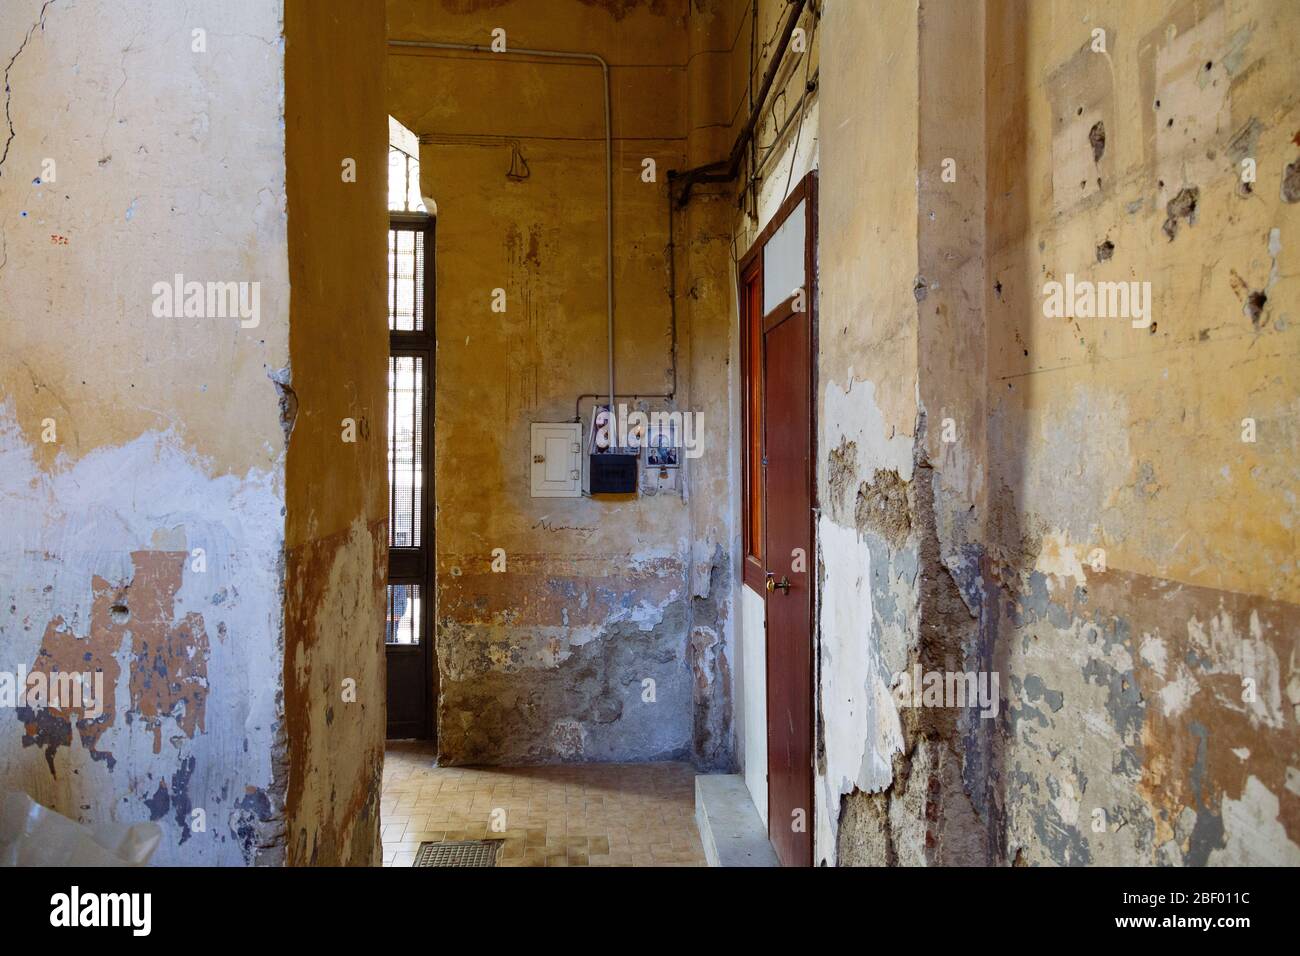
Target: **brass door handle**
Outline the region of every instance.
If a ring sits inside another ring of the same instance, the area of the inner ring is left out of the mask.
[[[775,582],[774,572],[768,572],[766,580],[766,589],[769,592],[779,589],[788,594],[791,584],[787,576],[783,575],[781,582]]]

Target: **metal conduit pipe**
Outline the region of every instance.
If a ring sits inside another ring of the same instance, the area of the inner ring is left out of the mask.
[[[701,183],[720,183],[733,181],[738,174],[745,151],[753,136],[762,111],[798,21],[809,0],[787,0],[789,11],[779,40],[763,78],[750,114],[740,132],[727,159],[714,162],[683,171],[669,170],[670,193],[674,184],[680,191],[677,207],[682,208],[688,203],[694,185]]]
[[[614,326],[614,279],[612,131],[609,65],[605,59],[594,53],[517,48],[511,48],[498,52],[484,45],[399,39],[387,41],[389,47],[449,50],[498,56],[519,55],[564,60],[584,60],[598,64],[602,70],[603,81],[606,159],[607,333],[607,355],[610,407],[614,410],[615,386],[614,363],[615,331]]]

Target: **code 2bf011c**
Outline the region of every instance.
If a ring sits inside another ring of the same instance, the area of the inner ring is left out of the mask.
[[[1214,904],[1248,904],[1250,900],[1250,892],[1235,892],[1219,891],[1186,893],[1178,891],[1167,893],[1123,893],[1123,903],[1146,905],[1153,908],[1163,905],[1191,904],[1195,905]]]

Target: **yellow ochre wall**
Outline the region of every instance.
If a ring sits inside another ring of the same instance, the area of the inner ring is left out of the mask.
[[[722,519],[691,531],[697,495],[719,494],[707,482],[712,467],[727,460],[727,406],[704,414],[705,454],[687,467],[687,493],[606,500],[529,497],[530,423],[573,421],[607,392],[605,131],[601,69],[594,63],[554,62],[519,56],[389,48],[389,112],[421,138],[421,187],[437,203],[437,307],[436,424],[438,733],[442,760],[487,762],[691,758],[704,765],[727,766],[732,758],[727,668],[731,590],[709,586],[712,565],[728,560],[730,530],[724,496],[717,503]],[[595,52],[610,62],[614,143],[616,391],[661,396],[675,384],[666,173],[685,164],[689,6],[684,0],[607,3],[425,4],[390,0],[389,37],[489,45],[494,28],[504,30],[508,47]],[[684,252],[678,254],[678,388],[676,399],[646,398],[647,409],[692,408],[689,339],[701,291]],[[727,286],[719,282],[713,310],[725,317]],[[491,311],[494,289],[506,290],[506,312]],[[725,382],[725,352],[706,371]],[[490,568],[497,547],[507,555],[504,573]],[[656,163],[654,182],[642,178],[646,158]],[[677,242],[688,242],[683,218]]]

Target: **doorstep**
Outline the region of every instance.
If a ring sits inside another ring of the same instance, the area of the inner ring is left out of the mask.
[[[741,775],[702,774],[695,777],[696,820],[708,865],[715,867],[775,867],[779,864],[764,827]]]

